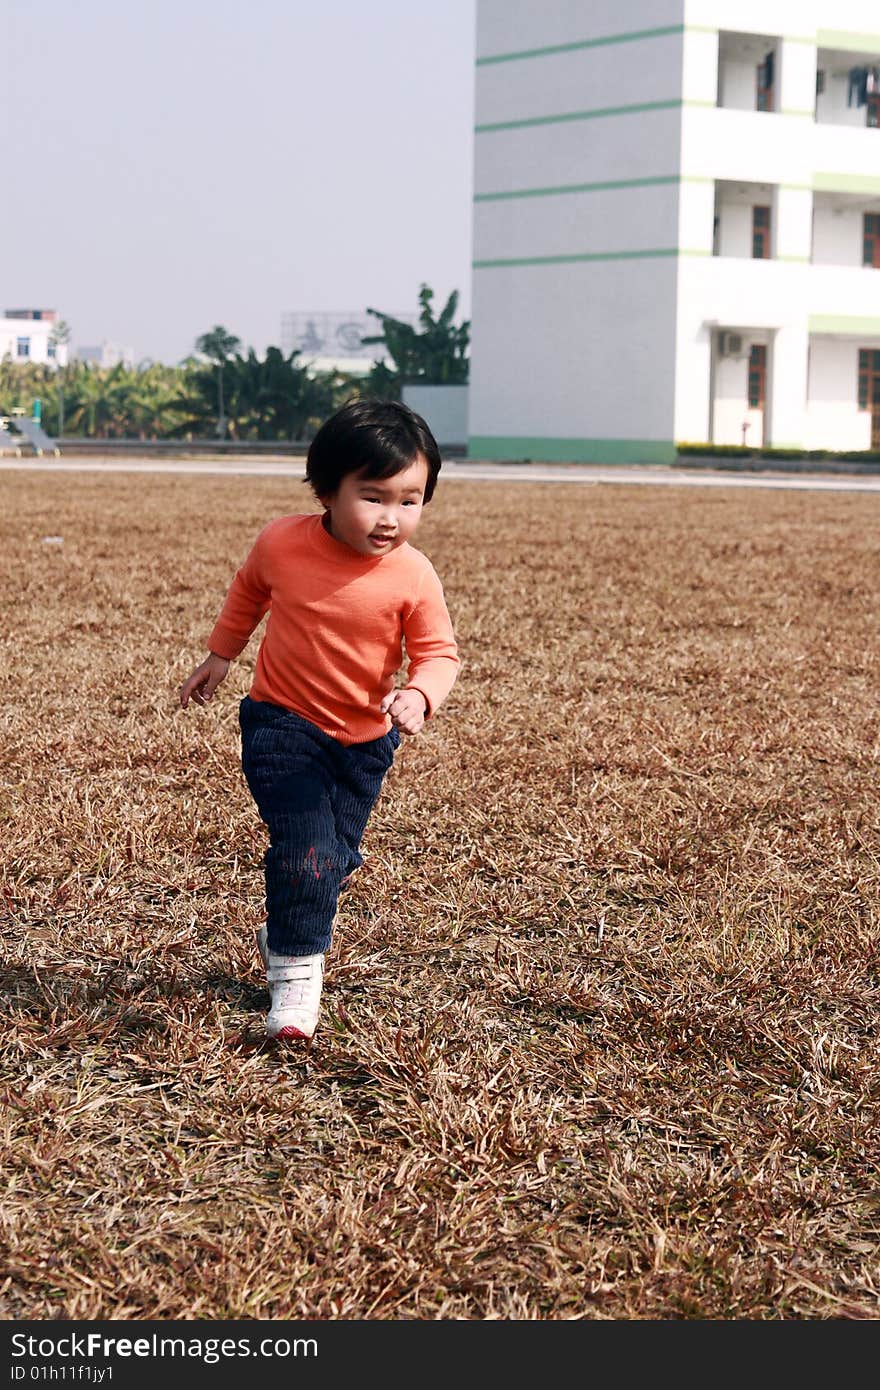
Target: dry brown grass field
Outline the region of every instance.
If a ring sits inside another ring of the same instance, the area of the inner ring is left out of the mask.
[[[866,495],[442,481],[417,539],[442,574],[464,657],[459,684],[431,727],[402,747],[365,838],[366,863],[342,905],[319,1030],[311,1046],[278,1047],[263,1038],[267,996],[252,941],[261,917],[263,830],[240,774],[236,705],[248,686],[256,638],[207,711],[175,705],[236,567],[269,517],[314,506],[299,480],[91,475],[2,473],[2,1049],[0,1315],[10,1319],[866,1319],[880,1316],[878,663],[880,498]]]

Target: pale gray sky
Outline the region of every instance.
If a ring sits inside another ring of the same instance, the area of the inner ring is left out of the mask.
[[[455,288],[469,316],[475,0],[55,0],[1,0],[4,190],[0,258],[0,307],[52,307],[62,313],[79,344],[109,340],[133,346],[137,355],[174,362],[189,353],[198,334],[220,322],[260,352],[279,340],[282,310],[416,310],[419,283],[431,283],[440,302]]]

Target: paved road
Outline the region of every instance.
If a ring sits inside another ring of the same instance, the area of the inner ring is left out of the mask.
[[[844,492],[880,492],[880,476],[793,474],[745,474],[704,470],[680,470],[650,465],[605,467],[590,465],[493,464],[454,459],[443,461],[443,482],[457,480],[690,487],[752,488]],[[0,471],[83,473],[156,473],[216,476],[304,477],[305,461],[294,458],[227,459],[204,462],[189,459],[107,458],[36,459],[0,458]]]

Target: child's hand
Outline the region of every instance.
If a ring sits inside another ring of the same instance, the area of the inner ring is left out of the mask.
[[[211,699],[216,688],[227,675],[230,665],[230,661],[211,652],[207,659],[196,669],[180,688],[179,697],[181,708],[186,708],[191,696],[196,704],[203,706]]]
[[[384,697],[380,704],[380,712],[389,714],[393,724],[402,734],[415,735],[424,727],[427,706],[424,695],[416,689],[405,688],[391,692]]]

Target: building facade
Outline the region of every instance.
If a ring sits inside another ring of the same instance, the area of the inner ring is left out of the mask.
[[[133,347],[104,340],[101,344],[87,345],[77,345],[75,352],[76,360],[105,369],[121,366],[128,370],[133,370],[136,363],[136,355]]]
[[[880,449],[880,6],[873,0],[556,0],[478,0],[473,293],[469,444],[472,457],[669,462],[682,442],[841,450]]]
[[[34,363],[57,366],[66,364],[68,359],[68,346],[66,342],[56,341],[55,330],[59,320],[55,310],[30,309],[6,309],[0,317],[0,360],[6,359],[14,363]]]

